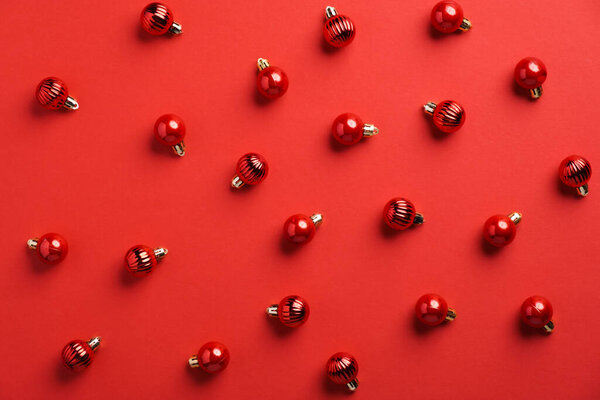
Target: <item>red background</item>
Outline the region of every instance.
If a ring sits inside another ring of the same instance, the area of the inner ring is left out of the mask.
[[[577,152],[600,166],[600,145],[594,96],[600,92],[597,1],[460,1],[474,28],[468,33],[440,36],[430,31],[429,14],[434,1],[344,1],[332,5],[355,21],[358,34],[351,46],[336,52],[324,48],[321,33],[325,3],[317,1],[168,1],[185,34],[177,38],[150,37],[141,31],[138,18],[145,1],[42,1],[4,2],[0,35],[3,39],[2,148],[2,226],[0,399],[210,398],[215,399],[321,399],[346,397],[346,391],[326,382],[323,364],[333,352],[348,351],[359,359],[361,384],[353,399],[596,399],[600,397],[597,295],[600,182],[590,181],[591,195],[581,200],[558,184],[557,166],[565,156]],[[340,151],[330,140],[330,123],[341,112],[354,112],[380,128],[380,135]],[[307,298],[313,311],[307,325],[290,332],[265,318],[264,307],[293,292]],[[554,306],[556,331],[547,337],[522,329],[517,316],[522,300],[533,293],[548,297]],[[500,252],[488,252],[481,244],[481,225],[491,214],[523,212],[515,242]],[[409,197],[426,218],[425,225],[396,235],[382,229],[381,210],[386,201],[395,196]],[[424,102],[455,99],[467,109],[467,124],[456,134],[441,138],[421,111]],[[414,301],[430,290],[442,294],[459,314],[455,322],[426,331],[414,323]],[[77,112],[44,111],[33,99],[37,82],[49,75],[61,76],[81,105]],[[123,253],[136,243],[167,247],[171,252],[151,275],[134,283],[124,272]],[[268,104],[256,98],[256,58],[265,57],[288,72],[291,87],[284,97]],[[513,66],[524,56],[541,57],[549,71],[542,98],[534,103],[512,83]],[[232,361],[225,373],[209,378],[187,367],[187,358],[208,340],[221,340],[231,349]],[[72,375],[61,366],[59,352],[68,340],[102,335],[104,341],[93,365],[82,374]],[[325,218],[312,243],[294,252],[281,243],[283,220],[297,213],[323,212]],[[180,159],[154,141],[151,130],[157,117],[169,111],[179,115],[187,122],[187,155]],[[270,162],[270,175],[260,186],[235,192],[229,188],[237,158],[247,151],[261,152]],[[54,230],[68,239],[71,253],[61,265],[42,266],[24,244],[27,239]]]

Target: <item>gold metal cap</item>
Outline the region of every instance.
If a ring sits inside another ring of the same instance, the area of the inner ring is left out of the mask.
[[[351,381],[346,384],[347,388],[351,391],[355,391],[358,387],[359,383],[357,378],[355,378],[355,379]]]
[[[331,18],[334,16],[338,15],[338,14],[337,10],[333,7],[331,6],[327,6],[325,10],[325,15],[327,19]]]
[[[546,333],[550,333],[554,330],[555,326],[553,322],[554,321],[550,321],[543,327]]]
[[[520,222],[522,218],[522,214],[518,212],[513,212],[508,216],[515,225],[519,223]]]
[[[68,96],[63,105],[64,108],[71,110],[77,110],[79,107],[79,105],[76,99],[72,97]]]
[[[323,222],[323,218],[322,214],[318,213],[317,213],[315,214],[314,214],[310,217],[316,227],[318,227]]]
[[[173,22],[170,28],[169,27],[169,31],[171,34],[178,35],[182,33],[182,28],[181,24],[177,23],[178,22]]]
[[[271,317],[278,317],[278,304],[274,304],[266,308],[266,314]]]
[[[94,352],[100,346],[101,342],[101,337],[98,336],[93,338],[88,341],[88,344]]]
[[[437,106],[436,103],[432,102],[428,102],[428,103],[424,105],[424,112],[429,115],[433,115],[434,112]]]
[[[454,309],[450,308],[449,307],[445,320],[448,321],[453,321],[456,317],[456,313]]]
[[[543,93],[542,87],[541,86],[533,89],[530,89],[530,94],[533,99],[537,99],[541,97]]]
[[[157,260],[158,261],[159,261],[168,254],[168,249],[164,248],[157,248],[155,249],[154,250],[154,254]]]
[[[580,196],[587,196],[589,192],[589,188],[587,183],[577,188],[577,191]]]
[[[198,359],[196,355],[193,355],[193,356],[189,358],[188,363],[191,368],[197,368],[199,367],[199,363]]]
[[[231,186],[234,188],[238,189],[242,187],[245,184],[238,175],[235,175],[231,182]]]
[[[363,129],[363,136],[366,137],[370,137],[378,134],[379,133],[379,129],[373,125],[371,124],[364,124]]]
[[[173,146],[172,147],[173,150],[175,154],[181,157],[185,155],[185,145],[183,141],[181,141],[181,142]]]
[[[460,30],[465,32],[471,29],[472,28],[472,24],[470,20],[466,18],[464,18],[459,27]]]
[[[269,67],[270,65],[269,61],[267,59],[259,58],[257,61],[257,66],[259,71],[261,71]]]
[[[30,249],[35,250],[37,249],[38,240],[40,240],[37,238],[32,238],[34,239],[30,239],[27,241],[27,245]]]

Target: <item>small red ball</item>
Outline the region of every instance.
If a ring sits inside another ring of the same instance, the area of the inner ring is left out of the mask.
[[[186,134],[186,130],[184,122],[181,118],[173,114],[165,114],[158,118],[154,126],[154,136],[162,145],[173,146],[182,142]]]
[[[361,119],[358,115],[351,113],[345,113],[338,116],[334,121],[332,125],[332,134],[335,140],[341,144],[346,145],[352,145],[357,143],[363,138],[363,127],[364,125]]]
[[[415,208],[412,202],[406,199],[397,197],[399,198],[394,198],[387,202],[383,210],[383,219],[387,226],[395,230],[405,230],[414,224],[417,215]],[[420,224],[423,221],[419,221]]]
[[[541,296],[531,296],[524,301],[521,307],[520,315],[523,322],[527,325],[534,328],[542,328],[550,322],[553,314],[553,310],[552,306],[548,300]]]
[[[218,373],[224,370],[228,366],[230,359],[230,355],[229,351],[225,345],[219,342],[212,341],[203,345],[198,351],[197,356],[199,364],[198,365],[203,371],[210,373]]]
[[[308,216],[301,214],[297,214],[288,218],[284,224],[283,228],[285,237],[290,241],[296,244],[305,244],[309,242],[313,239],[316,229],[313,220]]]
[[[168,32],[174,21],[173,15],[169,8],[163,4],[156,2],[154,2],[147,5],[143,10],[141,14],[140,19],[143,29],[151,35],[162,35]]]
[[[347,46],[355,39],[356,29],[351,19],[343,15],[335,15],[325,21],[323,29],[323,35],[326,42],[333,47],[339,48]]]
[[[344,352],[338,352],[331,356],[326,363],[326,370],[328,378],[334,383],[342,385],[347,384],[356,379],[358,372],[358,364],[356,359],[351,354]]]
[[[519,61],[516,66],[514,72],[514,77],[517,84],[526,89],[534,89],[540,87],[545,82],[547,75],[547,69],[542,61],[533,57],[528,57]]]
[[[257,87],[259,92],[265,97],[271,99],[279,98],[285,94],[288,88],[289,84],[288,78],[285,72],[281,68],[274,66],[270,66],[259,71],[257,78]]]
[[[65,366],[75,371],[81,371],[90,365],[94,359],[94,352],[87,342],[80,340],[73,340],[64,347],[62,351],[62,359]]]
[[[498,247],[502,247],[511,243],[514,239],[516,235],[516,225],[508,216],[502,215],[496,215],[491,217],[484,223],[483,232],[483,236],[486,241],[492,245]]]
[[[269,170],[268,164],[265,158],[261,155],[257,153],[249,153],[242,156],[238,161],[236,168],[236,174],[244,184],[253,185],[259,184],[267,177]]]
[[[466,121],[466,114],[464,108],[456,102],[451,100],[446,100],[439,103],[434,110],[432,118],[435,125],[438,129],[446,133],[452,133],[460,129]]]
[[[63,107],[68,97],[68,90],[66,84],[58,78],[54,77],[49,77],[42,80],[38,85],[36,89],[36,98],[43,107],[47,109],[59,109]]]
[[[588,183],[591,177],[592,172],[591,165],[584,157],[576,155],[571,155],[562,161],[559,167],[559,177],[564,184],[570,187],[580,187]]]
[[[128,250],[125,256],[125,266],[130,273],[135,276],[142,276],[151,272],[154,267],[156,267],[158,262],[153,249],[144,245],[135,245]]]
[[[436,294],[425,294],[418,299],[415,308],[416,315],[419,321],[429,326],[435,326],[440,324],[445,321],[449,309],[446,301],[440,296]]]
[[[449,0],[444,0],[436,4],[433,8],[431,14],[431,22],[434,28],[443,33],[452,33],[459,29],[463,21],[464,17],[462,7],[457,2]]]
[[[302,298],[300,296],[292,295],[293,296],[288,296],[281,300],[278,306],[278,320],[284,325],[290,327],[298,327],[304,324],[307,320],[310,314],[310,309],[308,303]]]
[[[47,233],[37,240],[37,245],[36,250],[38,255],[42,261],[48,264],[56,264],[64,260],[68,253],[69,248],[66,239],[57,233]]]

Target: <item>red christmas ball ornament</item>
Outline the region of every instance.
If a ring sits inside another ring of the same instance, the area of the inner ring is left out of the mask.
[[[526,57],[518,62],[514,71],[514,77],[517,84],[523,88],[529,90],[532,98],[537,99],[543,94],[542,85],[545,81],[547,77],[547,70],[544,64],[540,59],[533,57]]]
[[[275,66],[271,66],[267,59],[259,58],[257,62],[258,70],[259,72],[257,78],[257,87],[260,94],[269,99],[273,99],[278,98],[284,95],[288,89],[289,83],[286,73],[280,68]]]
[[[266,312],[269,317],[278,318],[283,325],[293,328],[303,325],[307,320],[310,314],[310,309],[308,303],[302,297],[295,295],[291,295],[283,298],[278,304],[274,304],[267,308]]]
[[[206,343],[199,349],[197,354],[189,358],[188,363],[191,368],[200,368],[204,371],[212,374],[221,372],[226,368],[230,360],[230,355],[229,351],[225,345],[219,342],[212,341],[207,343]]]
[[[554,328],[554,324],[552,320],[553,310],[551,303],[545,298],[541,296],[531,296],[524,301],[521,307],[520,314],[522,321],[527,325],[533,328],[543,328],[548,333],[552,332]]]
[[[355,358],[351,354],[344,352],[337,352],[328,359],[326,366],[327,377],[333,382],[340,385],[346,385],[349,390],[354,391],[358,388],[359,383],[357,379],[358,369],[358,364]]]
[[[154,126],[154,136],[161,144],[171,147],[176,155],[181,156],[185,156],[185,144],[183,140],[186,134],[186,130],[185,125],[182,119],[176,115],[172,114],[164,114],[157,119]]]
[[[269,170],[268,164],[265,158],[261,155],[257,153],[248,153],[239,158],[236,168],[236,174],[233,178],[231,183],[232,187],[237,189],[246,184],[249,185],[256,185],[262,182],[267,177]]]
[[[356,32],[355,27],[351,19],[346,16],[338,14],[337,10],[333,7],[327,5],[325,12],[326,20],[323,29],[323,35],[326,42],[333,47],[340,48],[349,45],[354,39]]]
[[[140,18],[141,24],[143,29],[150,34],[155,36],[162,35],[168,32],[174,35],[178,35],[182,33],[182,25],[174,21],[173,15],[169,8],[163,4],[156,2],[154,2],[147,5],[142,11]]]
[[[489,218],[485,223],[483,229],[483,238],[490,244],[497,247],[502,247],[511,243],[514,239],[516,235],[516,225],[522,220],[522,213],[514,212],[509,215],[496,215]]]
[[[48,233],[39,238],[28,239],[27,243],[28,247],[36,251],[37,254],[42,261],[48,264],[56,264],[64,260],[67,256],[69,247],[65,238],[56,233]]]
[[[404,230],[415,224],[419,225],[424,222],[424,218],[422,214],[416,212],[415,208],[412,202],[404,198],[397,197],[392,199],[386,203],[383,212],[383,218],[387,226],[395,230]]]
[[[81,371],[90,365],[94,361],[95,352],[100,345],[101,341],[101,337],[95,337],[86,342],[82,340],[74,340],[68,343],[62,350],[62,359],[65,366],[74,371]]]
[[[302,214],[291,215],[286,221],[283,228],[285,237],[291,242],[297,244],[305,244],[311,241],[314,236],[317,227],[323,222],[323,215],[318,213],[309,217]]]
[[[331,131],[334,138],[338,143],[345,145],[352,145],[357,143],[364,137],[369,137],[379,134],[379,129],[371,124],[364,124],[358,115],[351,113],[343,113],[334,120]]]
[[[153,249],[144,245],[135,245],[128,250],[125,256],[125,266],[130,273],[135,276],[143,276],[151,272],[153,268],[157,266],[158,262],[165,256],[167,255],[168,251],[166,248],[159,248]]]
[[[417,319],[424,324],[430,326],[435,326],[447,321],[453,321],[456,317],[456,313],[454,309],[449,308],[445,299],[436,294],[425,294],[417,300],[415,308]]]
[[[436,4],[433,8],[431,14],[431,22],[433,27],[437,30],[443,33],[451,33],[458,30],[467,31],[472,27],[470,20],[464,18],[462,7],[456,2],[451,0],[444,0]]]
[[[438,104],[429,101],[424,107],[425,113],[431,116],[436,127],[440,130],[446,133],[453,133],[462,127],[466,118],[466,114],[462,106],[456,102],[451,100],[446,100]]]
[[[581,196],[586,196],[589,192],[588,183],[591,177],[592,172],[591,165],[584,157],[577,155],[571,155],[563,160],[560,164],[559,169],[559,176],[562,182],[566,185],[577,189],[577,193]]]
[[[54,77],[49,77],[42,80],[38,85],[36,91],[36,97],[39,103],[45,108],[54,110],[63,108],[69,110],[77,110],[79,107],[77,100],[69,95],[68,89],[64,82],[58,78]]]

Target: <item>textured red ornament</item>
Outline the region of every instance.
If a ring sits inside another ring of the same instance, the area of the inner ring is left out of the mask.
[[[154,2],[147,5],[143,10],[141,14],[140,19],[143,29],[147,32],[153,35],[162,35],[168,32],[175,34],[182,34],[182,28],[180,24],[174,21],[173,15],[169,8],[163,4],[156,2]]]
[[[135,276],[142,276],[148,274],[169,251],[165,248],[161,248],[153,249],[144,245],[135,245],[128,250],[125,256],[125,265],[128,271]]]
[[[323,36],[327,43],[332,46],[338,48],[344,47],[350,44],[354,39],[356,32],[355,27],[351,19],[343,15],[339,15],[334,7],[328,6],[325,11],[326,19],[323,29]]]
[[[486,241],[492,245],[498,247],[502,247],[511,243],[514,239],[516,235],[516,225],[522,220],[522,214],[514,212],[508,216],[504,215],[496,215],[491,217],[484,223],[483,232],[483,236]]]
[[[352,391],[356,390],[358,386],[358,380],[356,379],[358,372],[358,364],[355,358],[348,353],[340,352],[331,356],[327,362],[326,367],[327,377],[333,382],[337,384],[344,385],[344,384]]]
[[[78,371],[82,370],[89,366],[94,360],[94,353],[100,344],[100,337],[96,337],[87,342],[80,340],[74,340],[68,343],[62,350],[62,358],[64,365],[71,369],[71,370]]]
[[[371,124],[363,124],[362,120],[358,115],[351,113],[343,113],[334,120],[331,131],[334,138],[338,143],[345,145],[352,145],[357,143],[364,137],[370,137],[378,134],[379,130]]]
[[[67,256],[69,247],[65,238],[56,233],[48,233],[37,239],[28,239],[27,244],[31,249],[35,250],[41,260],[48,264],[55,264],[64,260]]]
[[[517,84],[522,87],[529,90],[532,98],[537,99],[542,95],[542,85],[545,81],[547,77],[547,69],[542,61],[534,57],[526,57],[518,62],[514,71],[514,77]]]
[[[271,66],[267,59],[259,58],[257,64],[259,72],[257,78],[257,87],[260,94],[269,99],[274,99],[283,96],[287,91],[289,84],[288,78],[285,72],[280,68],[275,66]]]
[[[305,244],[311,241],[315,233],[316,227],[321,224],[323,219],[321,214],[315,214],[310,217],[302,214],[297,214],[288,218],[284,224],[284,234],[287,239],[293,243],[298,244]]]
[[[464,18],[462,7],[457,2],[449,0],[444,0],[436,4],[433,8],[431,14],[431,22],[433,27],[437,30],[443,33],[451,33],[459,30],[466,31],[471,28],[471,23],[468,19]]]
[[[418,299],[415,308],[417,319],[428,326],[435,326],[447,321],[451,321],[456,318],[456,314],[454,310],[449,308],[447,302],[440,296],[436,294],[425,294]]]
[[[236,174],[232,180],[232,187],[239,188],[245,184],[250,185],[255,185],[260,183],[267,177],[269,170],[268,164],[265,158],[261,155],[257,153],[248,153],[239,158],[236,168]]]
[[[578,155],[571,155],[564,159],[559,166],[559,176],[562,182],[567,186],[577,188],[578,194],[585,197],[588,193],[588,183],[591,177],[592,172],[591,165],[586,159]]]
[[[282,324],[288,327],[298,327],[304,324],[307,320],[310,314],[310,309],[308,304],[301,296],[291,295],[282,299],[279,304],[272,305],[266,309],[267,315],[271,317],[277,317]]]
[[[49,77],[42,80],[38,85],[36,91],[36,97],[39,103],[46,109],[57,109],[64,108],[70,110],[77,110],[79,107],[78,102],[73,98],[69,96],[67,87],[63,81],[55,77]]]
[[[545,331],[549,333],[554,329],[554,323],[551,321],[553,313],[553,309],[551,303],[545,298],[541,296],[531,296],[524,301],[521,307],[520,314],[522,321],[527,325],[534,328],[544,328]]]
[[[424,107],[424,111],[429,115],[431,115],[435,126],[440,130],[446,133],[451,133],[456,131],[462,127],[466,118],[466,114],[462,106],[456,102],[451,100],[445,100],[438,104],[431,102],[427,103]]]
[[[395,230],[402,230],[406,229],[414,224],[422,224],[424,220],[423,216],[416,212],[413,203],[406,199],[398,197],[390,200],[384,207],[383,214],[384,222],[391,228]]]
[[[199,350],[197,354],[191,357],[188,361],[190,368],[200,368],[208,373],[218,373],[224,370],[227,366],[230,360],[230,355],[229,351],[225,345],[219,342],[212,341],[203,345]]]
[[[180,156],[185,155],[185,145],[183,141],[186,134],[186,130],[184,122],[181,118],[173,114],[166,114],[159,117],[155,123],[154,128],[154,136],[161,144],[172,147],[174,153]]]

